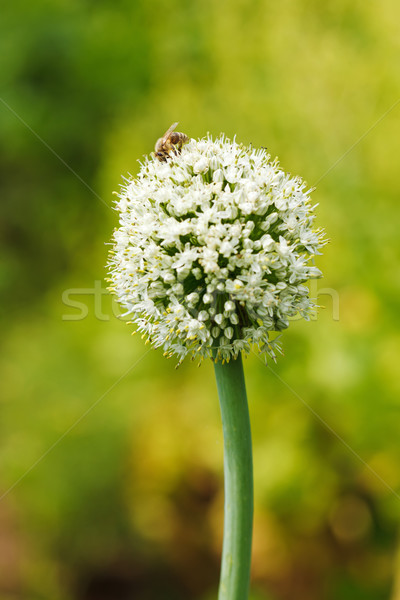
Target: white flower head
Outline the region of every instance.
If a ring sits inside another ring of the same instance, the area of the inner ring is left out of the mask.
[[[114,246],[109,259],[111,289],[137,326],[155,347],[163,346],[166,356],[177,355],[180,363],[187,355],[227,360],[256,346],[263,355],[275,357],[276,339],[271,341],[271,333],[285,329],[294,315],[308,316],[313,305],[304,282],[322,275],[312,263],[324,244],[323,232],[313,228],[314,217],[305,183],[299,178],[286,174],[264,149],[256,150],[222,137],[192,140],[164,163],[152,158],[145,158],[138,175],[123,186],[116,205],[120,215],[120,227],[114,233]]]

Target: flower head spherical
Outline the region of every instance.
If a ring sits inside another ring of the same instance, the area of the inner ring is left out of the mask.
[[[138,327],[154,346],[163,346],[166,355],[176,355],[180,362],[187,355],[228,360],[255,345],[264,356],[274,356],[275,340],[271,340],[271,333],[288,328],[289,318],[299,314],[307,319],[313,306],[305,283],[312,278],[320,277],[321,273],[312,263],[324,243],[322,231],[313,229],[314,216],[305,183],[299,178],[285,174],[263,149],[256,150],[223,137],[191,140],[179,154],[173,155],[164,163],[150,157],[143,160],[138,177],[125,181],[116,206],[120,214],[120,227],[114,232],[114,245],[109,262],[111,289]]]

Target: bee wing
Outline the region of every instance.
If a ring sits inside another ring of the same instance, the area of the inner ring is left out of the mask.
[[[164,141],[168,139],[169,135],[174,131],[177,126],[179,122],[176,122],[172,124],[162,137],[161,139]]]

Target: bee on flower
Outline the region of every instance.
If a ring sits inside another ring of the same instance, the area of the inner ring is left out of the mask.
[[[298,314],[307,319],[314,305],[305,282],[322,275],[313,262],[326,242],[322,230],[314,228],[314,215],[306,185],[300,178],[287,175],[265,150],[247,147],[221,136],[215,139],[190,140],[164,161],[149,157],[143,161],[138,175],[123,186],[116,205],[120,218],[119,227],[114,234],[112,252],[109,259],[110,288],[131,319],[155,347],[162,347],[167,356],[177,356],[179,363],[187,356],[229,361],[243,351],[247,354],[254,345],[264,357],[275,357],[276,339],[270,334],[288,327],[290,318]]]

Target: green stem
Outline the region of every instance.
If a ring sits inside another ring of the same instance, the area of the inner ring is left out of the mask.
[[[214,364],[222,418],[224,442],[224,472],[225,484],[224,535],[220,582],[218,600],[244,600],[248,598],[250,574],[253,514],[253,475],[251,431],[242,361],[240,354],[237,359],[224,364],[220,360]]]

